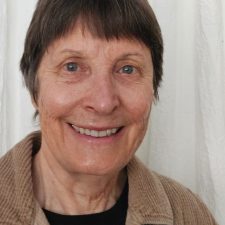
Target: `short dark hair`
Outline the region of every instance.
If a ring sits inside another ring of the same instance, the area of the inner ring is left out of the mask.
[[[162,79],[163,47],[163,42],[160,27],[154,13],[147,0],[39,0],[27,33],[25,42],[24,51],[20,64],[20,68],[24,78],[25,84],[34,100],[36,103],[38,95],[38,86],[37,71],[42,58],[49,45],[57,39],[65,35],[73,29],[79,19],[83,26],[87,27],[90,32],[95,36],[109,40],[115,38],[134,38],[144,43],[151,51],[154,70],[153,83],[155,97],[158,98],[158,88]]]

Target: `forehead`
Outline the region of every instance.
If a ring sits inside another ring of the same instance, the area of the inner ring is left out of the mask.
[[[48,49],[48,53],[54,52],[54,54],[62,54],[66,53],[75,52],[86,55],[92,55],[94,56],[100,52],[107,54],[120,54],[137,53],[143,56],[150,55],[150,51],[148,47],[142,42],[134,38],[114,38],[108,39],[95,36],[86,28],[79,24],[77,24],[73,29],[65,35],[54,41],[50,45]]]

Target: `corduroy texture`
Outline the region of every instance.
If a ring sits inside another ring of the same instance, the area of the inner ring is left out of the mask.
[[[217,224],[203,203],[192,193],[187,189],[172,180],[157,174],[148,170],[137,158],[133,158],[127,166],[129,187],[129,204],[126,225],[162,224],[167,225],[215,225]],[[40,132],[34,132],[18,144],[2,158],[0,160],[0,224],[9,225],[49,225],[40,207],[34,198],[32,184],[32,156],[37,145],[40,145]]]

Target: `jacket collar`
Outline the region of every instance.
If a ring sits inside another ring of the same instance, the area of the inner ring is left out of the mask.
[[[128,165],[127,169],[128,173],[129,193],[128,201],[129,203],[127,219],[127,225],[153,224],[158,224],[173,225],[173,214],[171,206],[166,193],[158,177],[155,173],[150,171],[135,157],[134,157]]]
[[[0,189],[1,193],[0,198],[0,205],[1,211],[0,220],[0,224],[9,224],[13,225],[20,224],[33,224],[33,219],[36,214],[34,204],[35,206],[35,200],[33,196],[32,171],[32,147],[36,138],[37,140],[37,133],[32,133],[27,137],[15,146],[5,156],[1,158],[0,169],[2,173],[0,177]]]
[[[15,177],[16,181],[15,182],[18,187],[16,190],[16,196],[18,196],[18,201],[20,204],[19,208],[21,212],[18,213],[18,215],[26,215],[26,218],[21,218],[24,224],[45,225],[49,225],[49,224],[41,208],[37,202],[34,196],[33,190],[32,173],[32,163],[33,157],[37,152],[40,148],[41,142],[41,135],[40,131],[36,131],[29,135],[23,140],[13,148],[13,153],[15,172]],[[21,193],[19,192],[23,192],[23,198],[21,198]]]

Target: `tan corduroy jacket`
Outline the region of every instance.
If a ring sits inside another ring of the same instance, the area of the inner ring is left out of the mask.
[[[215,221],[203,203],[193,194],[190,191],[179,184],[165,177],[159,175],[146,169],[138,159],[134,157],[127,167],[129,187],[129,204],[126,225],[139,225],[150,224],[173,225],[216,225]],[[32,184],[32,157],[40,146],[40,133],[36,132],[31,134],[18,144],[2,158],[0,160],[0,224],[9,225],[49,225],[40,207],[34,198]]]

